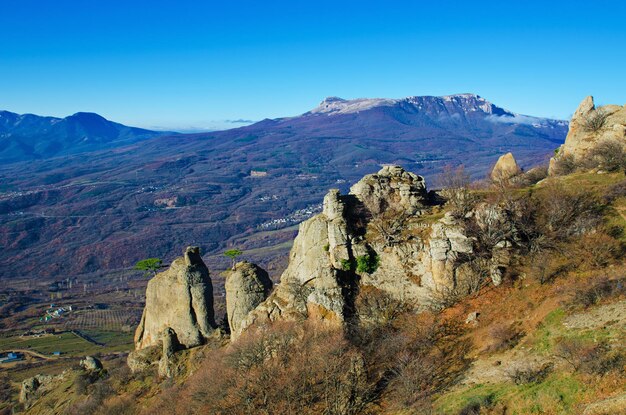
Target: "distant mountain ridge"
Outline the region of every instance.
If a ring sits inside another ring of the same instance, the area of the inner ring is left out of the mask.
[[[89,151],[93,151],[130,144],[149,138],[170,133],[158,132],[124,125],[110,121],[95,113],[80,112],[64,118],[41,116],[30,114],[18,114],[7,111],[0,111],[0,162],[13,162],[40,159]]]
[[[344,191],[365,175],[379,171],[382,165],[403,165],[406,170],[423,176],[430,187],[438,187],[437,176],[448,165],[462,165],[476,179],[485,178],[501,155],[512,151],[522,169],[544,163],[565,140],[568,122],[515,114],[471,93],[440,97],[413,97],[398,99],[356,99],[327,98],[317,107],[298,116],[264,120],[248,126],[216,132],[157,137],[114,149],[0,166],[0,245],[0,275],[23,275],[34,272],[52,275],[67,273],[73,275],[132,266],[137,260],[148,257],[165,257],[182,246],[195,245],[202,247],[205,254],[221,258],[224,250],[236,246],[264,266],[287,252],[285,245],[294,238],[291,226],[319,210],[319,202],[331,187]]]
[[[339,115],[358,114],[372,110],[386,111],[392,113],[405,113],[403,119],[398,118],[399,121],[407,121],[405,116],[410,114],[414,117],[418,115],[434,118],[438,122],[446,122],[445,118],[449,117],[457,122],[462,119],[473,118],[483,118],[487,121],[508,124],[521,124],[532,125],[536,127],[546,126],[550,128],[567,128],[567,121],[518,114],[497,106],[478,95],[469,93],[442,96],[414,96],[398,99],[376,98],[361,98],[348,100],[337,97],[327,97],[315,108],[301,115],[301,117],[308,117],[324,115],[332,116]]]

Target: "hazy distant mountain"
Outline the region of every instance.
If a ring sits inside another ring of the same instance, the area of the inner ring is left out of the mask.
[[[97,114],[80,112],[64,118],[47,117],[30,114],[21,115],[6,111],[0,111],[0,162],[11,162],[46,158],[54,156],[104,149],[133,143],[137,141],[164,134],[165,133],[130,127],[109,121]]]
[[[0,166],[0,271],[6,275],[76,274],[131,266],[136,260],[148,257],[168,257],[188,245],[199,245],[218,262],[223,248],[236,246],[245,251],[248,258],[264,264],[285,253],[295,230],[289,227],[313,213],[329,188],[340,188],[342,192],[366,174],[378,171],[381,164],[399,164],[411,171],[424,176],[429,187],[436,186],[436,177],[446,164],[464,164],[475,178],[484,178],[499,156],[511,151],[523,169],[544,162],[564,140],[567,132],[567,122],[519,115],[501,108],[476,95],[463,94],[440,97],[412,97],[401,99],[356,99],[327,98],[317,107],[299,116],[262,121],[249,126],[218,132],[157,137],[124,147],[59,158]]]
[[[463,163],[475,175],[484,175],[498,156],[511,150],[524,167],[540,163],[564,140],[569,124],[565,121],[520,115],[499,107],[474,94],[459,94],[441,97],[419,96],[397,99],[364,99],[346,100],[335,97],[325,98],[319,106],[300,116],[263,121],[243,128],[195,136],[215,139],[220,148],[236,148],[249,156],[269,152],[275,153],[278,148],[305,154],[307,160],[320,159],[355,180],[366,172],[353,170],[368,164],[398,163],[426,175],[435,174],[445,164]],[[291,158],[279,159],[273,163],[269,162],[264,168],[279,168],[292,164]]]

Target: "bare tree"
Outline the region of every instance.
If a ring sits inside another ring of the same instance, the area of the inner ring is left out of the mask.
[[[626,166],[626,153],[622,144],[616,140],[610,139],[606,139],[601,141],[591,150],[589,159],[593,165],[589,167],[598,167],[604,170],[612,172],[615,171],[624,170]]]
[[[600,130],[604,126],[609,115],[603,108],[598,108],[593,110],[584,118],[583,123],[583,128],[587,131],[592,132],[596,132]]]
[[[476,201],[469,188],[471,182],[469,174],[465,172],[464,166],[462,165],[455,168],[448,166],[444,167],[444,171],[438,176],[437,182],[442,189],[440,194],[447,200],[447,204],[452,208],[452,213],[456,216],[461,217],[468,213],[472,208]]]

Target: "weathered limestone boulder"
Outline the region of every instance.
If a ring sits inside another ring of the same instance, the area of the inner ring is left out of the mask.
[[[66,377],[66,371],[58,375],[42,375],[40,374],[26,379],[22,382],[19,397],[19,402],[23,403],[25,408],[28,409],[36,399],[53,389]]]
[[[90,356],[86,356],[83,360],[80,361],[80,366],[84,369],[88,371],[98,371],[104,369],[100,360],[94,357]]]
[[[226,302],[228,321],[231,333],[231,341],[237,338],[241,332],[241,322],[245,319],[248,314],[267,298],[272,289],[273,284],[269,277],[268,273],[257,265],[245,261],[237,263],[234,271],[230,271],[227,276],[225,285],[226,295]]]
[[[212,282],[209,276],[209,272],[200,255],[199,248],[195,247],[188,247],[184,252],[184,256],[174,260],[168,270],[157,275],[149,281],[146,292],[146,303],[141,320],[135,334],[135,344],[137,350],[156,345],[160,345],[163,331],[169,328],[174,330],[181,345],[188,348],[203,344],[213,331],[216,326],[214,319]]]
[[[133,373],[144,371],[155,365],[159,364],[162,357],[162,344],[156,344],[130,352],[127,358],[127,365]]]
[[[40,385],[40,382],[37,376],[28,378],[22,381],[19,398],[20,402],[24,403],[33,398]]]
[[[522,172],[521,168],[518,165],[512,153],[509,152],[499,157],[499,158],[492,170],[490,176],[492,180],[496,182],[505,181],[510,179],[518,175]]]
[[[159,362],[158,372],[160,376],[167,377],[172,377],[176,375],[176,363],[175,354],[180,348],[180,344],[174,330],[168,327],[162,333],[162,353]]]
[[[456,287],[459,282],[457,279],[457,262],[461,254],[471,254],[473,251],[473,241],[465,235],[465,231],[461,221],[448,213],[445,216],[432,226],[427,248],[423,257],[423,261],[425,264],[425,270],[423,278],[423,285],[433,291],[439,291],[443,289],[452,289]]]
[[[549,174],[555,174],[558,161],[567,156],[572,157],[574,162],[580,162],[586,160],[592,150],[600,143],[606,141],[616,141],[626,147],[626,106],[612,105],[607,105],[597,108],[596,107],[592,96],[588,96],[581,103],[572,118],[569,125],[569,130],[565,142],[558,150],[556,155],[550,161]],[[600,116],[604,118],[604,122],[599,124],[598,128],[591,128],[592,121]]]
[[[329,191],[324,200],[322,213],[300,224],[299,231],[291,251],[288,265],[274,291],[240,321],[236,335],[249,327],[279,320],[315,319],[331,324],[350,326],[386,317],[385,308],[419,309],[431,306],[434,292],[468,292],[477,278],[483,278],[485,268],[496,274],[501,271],[502,259],[485,258],[485,263],[478,276],[475,265],[468,260],[474,252],[475,240],[467,235],[464,221],[449,214],[435,221],[423,217],[431,208],[423,178],[395,166],[382,168],[377,174],[367,175],[352,187],[348,195],[342,195],[335,189]],[[487,223],[493,218],[487,213],[479,213],[475,220]],[[505,239],[501,249],[506,250],[510,246]],[[495,282],[502,274],[493,276]],[[379,311],[366,308],[379,307]]]
[[[146,303],[140,323],[135,334],[135,342],[136,350],[129,354],[127,362],[133,372],[145,370],[154,365],[158,365],[160,375],[169,377],[175,375],[172,368],[175,366],[172,362],[175,352],[180,348],[188,348],[201,345],[213,334],[216,327],[214,319],[212,282],[209,276],[209,272],[201,257],[198,247],[189,247],[185,249],[183,257],[175,259],[167,271],[157,274],[148,284],[146,292]]]
[[[425,182],[422,177],[406,171],[399,166],[385,166],[378,173],[367,175],[353,186],[350,190],[350,194],[355,195],[373,215],[381,214],[386,210],[391,207],[398,211],[405,212],[408,214],[415,214],[423,207],[427,194]]]
[[[146,303],[141,320],[135,334],[135,343],[136,349],[142,349],[149,346],[160,344],[162,332],[169,327],[175,331],[181,344],[186,347],[198,346],[204,343],[216,326],[213,310],[213,287],[208,270],[201,257],[199,247],[187,247],[182,258],[176,258],[168,270],[158,274],[148,282],[148,287],[146,291]]]

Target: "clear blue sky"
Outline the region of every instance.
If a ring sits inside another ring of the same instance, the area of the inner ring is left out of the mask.
[[[441,95],[472,91],[507,109],[524,114],[568,118],[585,95],[592,94],[598,103],[626,103],[626,2],[620,1],[399,1],[230,1],[226,2],[173,0],[164,1],[4,0],[0,6],[0,109],[65,117],[77,111],[93,111],[125,124],[176,129],[228,124],[224,120],[269,118],[296,115],[316,106],[325,96],[397,98],[412,95]]]

